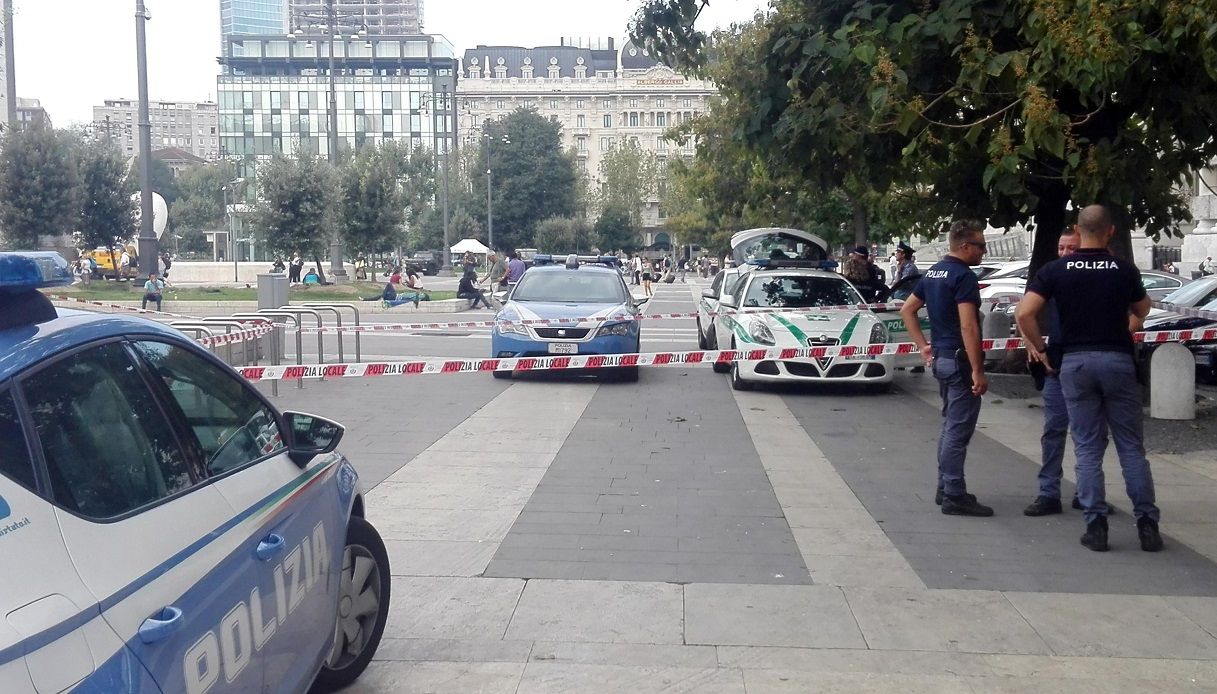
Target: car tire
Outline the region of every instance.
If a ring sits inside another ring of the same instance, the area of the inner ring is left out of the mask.
[[[706,338],[703,331],[702,325],[700,322],[700,317],[695,319],[697,328],[697,332],[698,348],[702,350],[709,350],[709,342]]]
[[[740,376],[739,367],[739,361],[737,360],[730,363],[730,379],[732,388],[737,391],[745,391],[754,389],[754,384],[745,380]],[[731,349],[735,349],[734,340]]]
[[[389,608],[391,579],[388,555],[382,540],[374,527],[362,518],[353,515],[349,521],[343,553],[343,563],[339,579],[339,607],[334,626],[335,642],[310,691],[316,693],[336,691],[353,683],[367,667],[376,651],[382,636]],[[344,607],[372,608],[372,612],[344,617],[342,613]],[[355,653],[348,652],[353,642],[349,640],[365,634]],[[360,587],[353,584],[360,573],[364,573]],[[355,629],[355,637],[348,637],[345,632],[350,629]],[[375,605],[370,605],[369,600],[375,600]]]
[[[494,379],[500,379],[509,380],[512,378],[513,372],[509,370],[496,370],[492,372]]]

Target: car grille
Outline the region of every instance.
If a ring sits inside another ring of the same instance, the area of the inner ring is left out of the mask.
[[[857,374],[862,364],[853,363],[851,364],[837,364],[830,368],[826,377],[833,378],[844,378],[851,377]]]
[[[807,337],[807,343],[809,347],[813,347],[834,346],[839,344],[840,340],[837,338],[825,338]]]
[[[802,362],[784,361],[783,365],[790,374],[795,376],[809,378],[817,378],[821,377],[820,371],[810,364]]]
[[[538,327],[534,329],[538,337],[548,339],[571,339],[569,340],[583,339],[590,332],[590,328],[565,328],[543,327]]]

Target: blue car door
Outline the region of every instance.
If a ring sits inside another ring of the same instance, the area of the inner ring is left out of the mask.
[[[209,478],[234,512],[235,532],[244,537],[248,556],[254,561],[253,582],[244,590],[254,626],[253,645],[265,667],[264,681],[268,691],[303,692],[327,654],[335,628],[339,586],[337,576],[342,558],[346,516],[337,481],[342,457],[334,454],[316,458],[303,469],[288,457],[276,413],[248,384],[209,358],[183,346],[143,340],[135,345],[167,387],[177,410],[199,446]]]
[[[100,615],[165,691],[199,694],[221,687],[224,692],[261,692],[263,668],[253,641],[254,624],[247,603],[257,567],[233,517],[235,513],[180,438],[155,391],[160,387],[129,345],[115,341],[81,350],[21,378],[20,383],[47,471],[62,537],[80,578],[96,598]]]

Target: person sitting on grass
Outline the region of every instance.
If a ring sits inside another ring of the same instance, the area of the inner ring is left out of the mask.
[[[156,273],[151,273],[144,285],[144,293],[141,303],[141,309],[146,310],[149,301],[155,302],[156,306],[156,311],[161,311],[162,305],[162,291],[166,285],[165,281],[158,279]]]
[[[484,308],[491,308],[483,292],[476,284],[477,274],[474,270],[467,270],[460,281],[457,294],[458,298],[468,299],[470,302],[469,308],[472,309],[478,308],[479,301]]]
[[[321,283],[320,277],[314,269],[310,269],[303,278],[303,284],[307,286],[310,285],[320,285]]]

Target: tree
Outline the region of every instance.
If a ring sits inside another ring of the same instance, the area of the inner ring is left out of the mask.
[[[592,245],[591,230],[585,219],[578,217],[551,217],[538,223],[533,235],[533,242],[536,248],[543,252],[555,254],[586,253]]]
[[[271,251],[284,256],[299,252],[304,257],[313,257],[319,275],[324,278],[320,260],[330,240],[334,222],[335,193],[334,174],[330,166],[313,155],[303,154],[293,158],[279,156],[260,167],[257,178],[259,194],[253,217],[256,232]]]
[[[398,176],[398,162],[391,152],[383,149],[365,148],[344,163],[338,172],[338,224],[342,240],[355,255],[382,253],[393,250],[404,241],[403,226],[406,216]]]
[[[9,248],[38,249],[41,235],[56,235],[75,231],[79,216],[78,194],[79,178],[77,142],[69,136],[37,124],[26,129],[6,131],[0,146],[0,229]]]
[[[172,169],[163,161],[153,155],[151,163],[151,187],[154,192],[161,195],[168,205],[172,205],[180,196],[180,190]],[[132,177],[138,181],[140,161],[140,157],[136,156],[132,164]]]
[[[593,230],[593,236],[602,252],[609,252],[617,250],[631,251],[638,248],[637,228],[633,225],[631,210],[618,206],[611,206],[604,209],[595,223]]]
[[[523,108],[512,112],[502,119],[485,123],[484,132],[490,139],[490,162],[493,174],[493,225],[495,245],[500,248],[511,248],[530,245],[532,231],[540,220],[553,216],[570,216],[575,210],[576,165],[573,158],[561,148],[561,126],[554,120],[543,117],[535,109]],[[475,217],[485,219],[487,148],[484,144],[477,153],[477,171],[482,174],[470,177],[474,195],[467,210]]]
[[[1066,208],[1101,201],[1116,210],[1124,248],[1129,247],[1129,228],[1140,225],[1150,236],[1173,233],[1178,222],[1189,217],[1178,183],[1217,155],[1212,126],[1217,120],[1217,47],[1213,43],[1215,3],[1149,3],[1054,0],[1014,3],[998,0],[952,0],[934,3],[827,0],[819,2],[779,0],[757,24],[758,73],[741,72],[724,90],[740,110],[736,131],[744,143],[771,164],[779,158],[804,163],[801,176],[814,183],[848,171],[872,193],[896,193],[925,210],[914,225],[925,232],[941,230],[947,214],[980,216],[997,226],[1035,222],[1034,266],[1055,255],[1055,238],[1066,222]],[[653,0],[642,7],[635,27],[651,34],[647,44],[668,60],[706,60],[691,55],[704,40],[691,26],[688,0]],[[747,84],[746,76],[764,78]]]
[[[131,196],[135,190],[135,185],[128,175],[126,163],[117,150],[98,141],[80,144],[79,167],[79,196],[80,204],[76,238],[76,247],[83,249],[106,248],[112,252],[115,246],[123,244],[135,234],[136,205]]]
[[[597,178],[589,189],[589,209],[597,214],[602,210],[615,207],[631,210],[631,221],[634,227],[641,227],[641,208],[656,192],[658,165],[654,154],[643,150],[636,142],[624,141],[603,155],[599,165]]]

